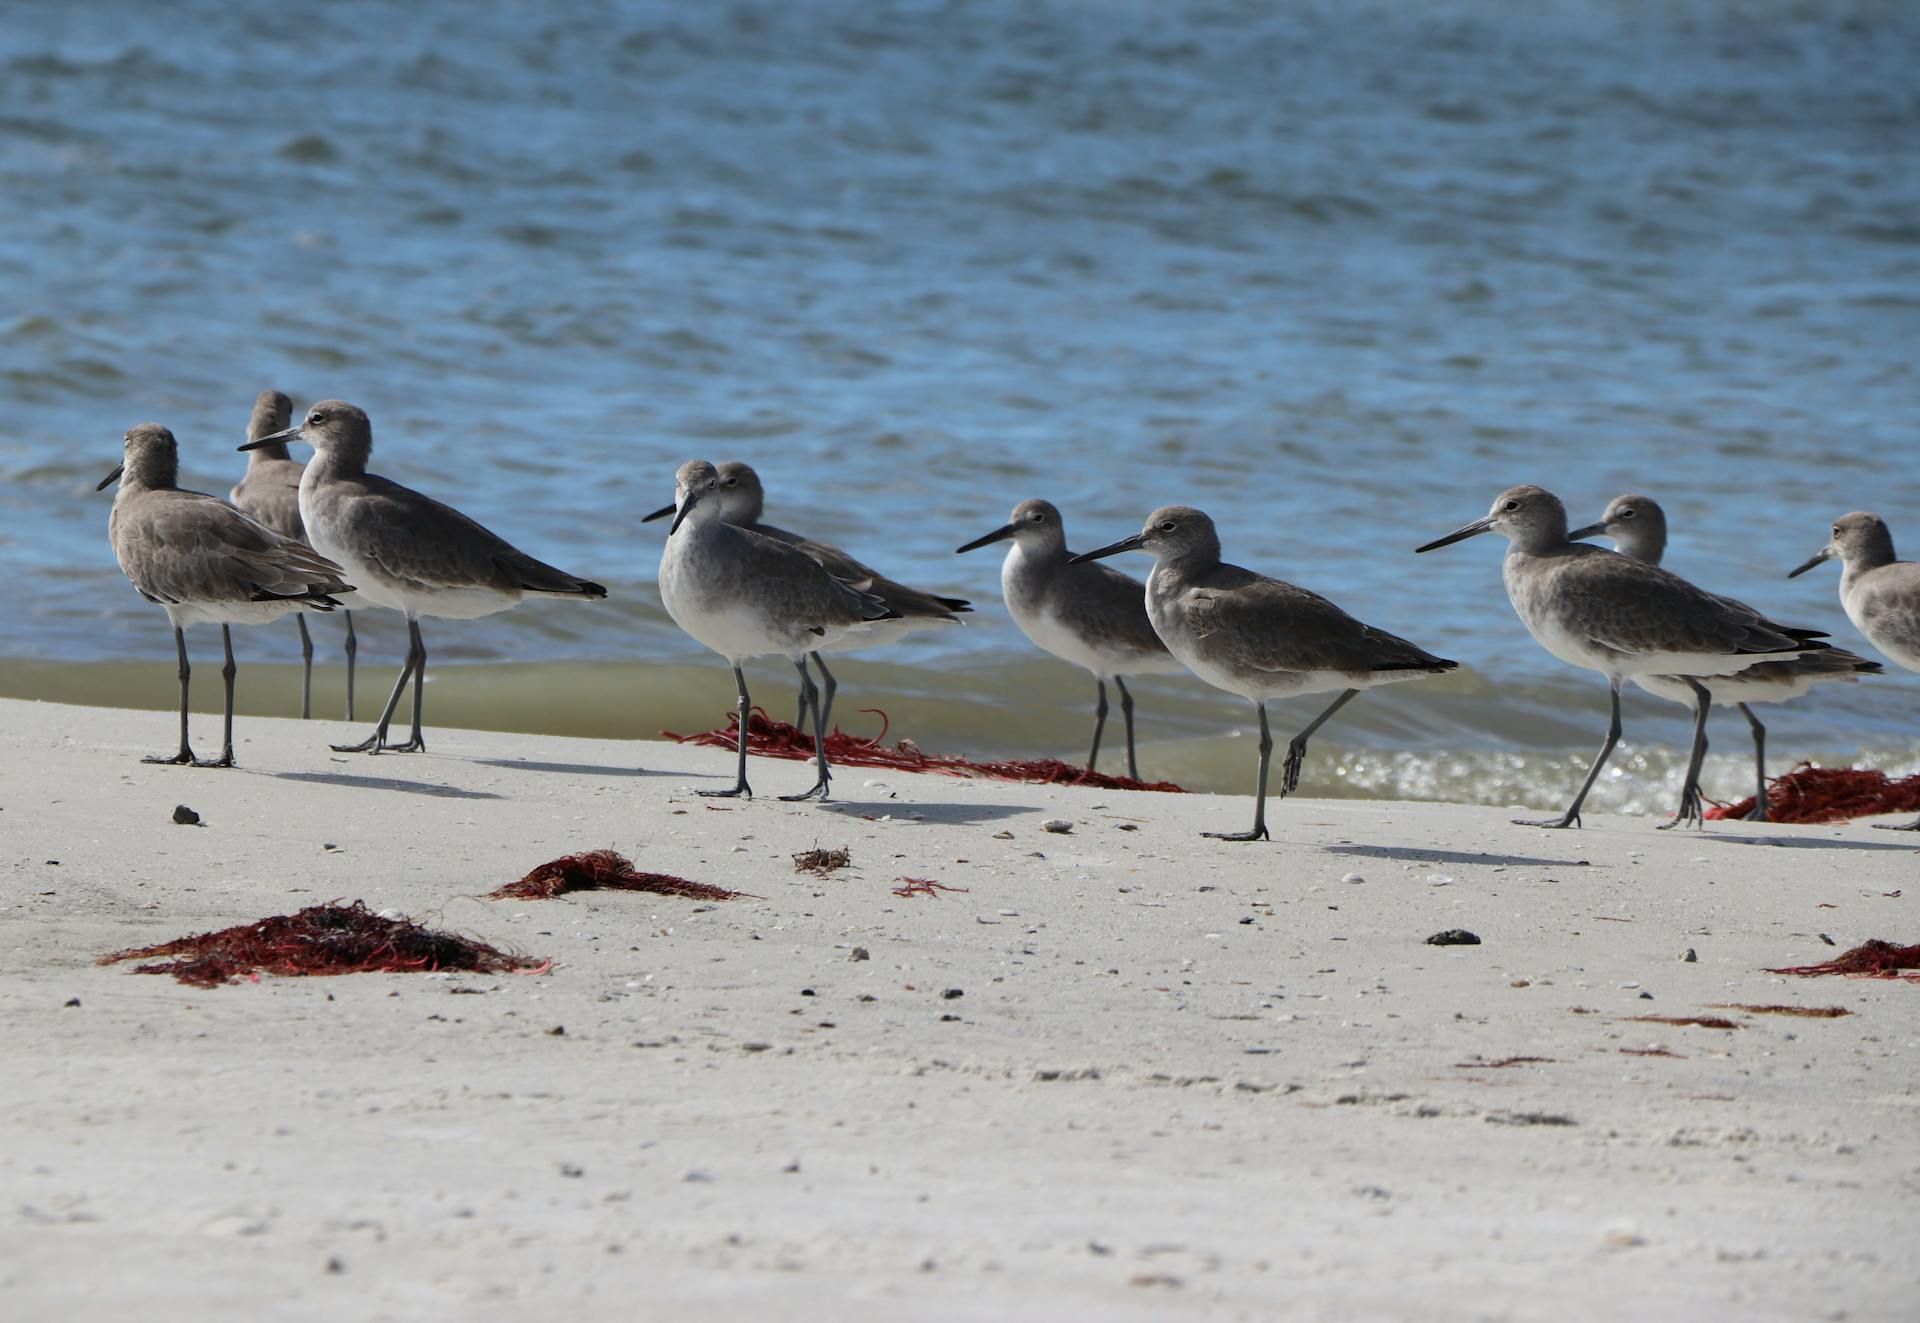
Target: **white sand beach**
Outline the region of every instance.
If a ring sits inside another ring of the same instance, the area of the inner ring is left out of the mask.
[[[7,842],[0,999],[0,1303],[10,1318],[277,1319],[1912,1319],[1920,1293],[1920,983],[1769,975],[1875,938],[1920,942],[1920,840],[1867,829],[1712,823],[1700,834],[1604,815],[1561,834],[1509,825],[1504,811],[1444,804],[1275,801],[1270,846],[1203,841],[1197,831],[1245,826],[1247,798],[1116,793],[842,769],[827,807],[776,802],[812,779],[805,764],[753,761],[753,803],[697,799],[732,776],[725,751],[429,728],[426,756],[330,754],[339,722],[243,719],[233,772],[141,765],[175,740],[172,714],[0,702],[0,838]],[[339,899],[358,899],[554,962],[539,975],[376,975],[190,988],[96,956]],[[538,902],[477,899],[551,857],[604,845],[648,868],[755,893],[724,904],[612,893]],[[844,845],[853,865],[826,877],[795,873],[792,853]],[[1728,1003],[1846,1007],[1834,1020],[1712,1009]],[[1643,1015],[1726,1016],[1732,1030],[1634,1021]],[[965,890],[900,899],[901,877]],[[1479,934],[1477,947],[1423,944],[1452,927]]]

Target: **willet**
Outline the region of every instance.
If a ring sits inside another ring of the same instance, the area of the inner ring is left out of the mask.
[[[303,423],[246,443],[241,451],[297,440],[314,448],[316,456],[301,475],[300,508],[307,537],[315,549],[341,563],[367,603],[400,611],[408,617],[409,649],[403,668],[372,735],[358,744],[331,746],[342,752],[424,751],[421,699],[427,655],[419,624],[421,616],[471,620],[509,609],[528,596],[605,598],[607,589],[533,559],[461,513],[418,492],[366,471],[373,440],[368,415],[353,404],[330,399],[311,406]],[[399,745],[386,744],[389,725],[410,677],[413,682],[411,738]]]
[[[1677,815],[1661,829],[1687,821],[1703,826],[1704,812],[1697,780],[1707,747],[1705,725],[1711,698],[1700,680],[1762,662],[1827,650],[1820,633],[1776,624],[1743,604],[1708,593],[1660,567],[1569,538],[1566,512],[1559,498],[1539,487],[1525,484],[1502,492],[1488,515],[1415,550],[1424,553],[1492,530],[1510,539],[1502,570],[1510,602],[1534,639],[1559,660],[1607,675],[1612,702],[1609,732],[1572,803],[1559,819],[1515,820],[1518,824],[1561,829],[1580,825],[1580,808],[1621,736],[1620,689],[1624,680],[1644,676],[1676,676],[1692,697],[1695,714],[1693,742]]]
[[[291,541],[307,541],[299,509],[299,486],[304,466],[289,457],[284,440],[261,445],[250,453],[246,475],[229,493],[232,504]],[[269,389],[257,397],[248,428],[248,441],[256,441],[272,433],[283,432],[291,422],[292,405],[288,395]],[[355,682],[357,639],[351,610],[341,610],[346,628],[346,721],[355,720]],[[295,613],[304,663],[300,718],[310,718],[313,646],[303,613]]]
[[[1282,775],[1282,798],[1296,790],[1310,736],[1364,688],[1450,672],[1458,665],[1361,622],[1315,593],[1222,561],[1220,543],[1212,519],[1195,508],[1168,505],[1152,513],[1140,533],[1071,559],[1075,564],[1135,549],[1152,555],[1156,562],[1146,584],[1146,606],[1152,625],[1173,656],[1208,684],[1251,700],[1259,717],[1260,735],[1255,817],[1252,829],[1243,833],[1204,833],[1223,840],[1250,841],[1268,838],[1264,815],[1272,741],[1265,705],[1268,699],[1339,690],[1339,696],[1290,741]]]
[[[1840,558],[1844,566],[1839,597],[1851,622],[1874,646],[1905,669],[1920,671],[1920,563],[1897,560],[1890,531],[1879,515],[1852,511],[1833,524],[1829,545],[1789,574],[1794,578],[1830,558]],[[1920,831],[1920,818],[1908,824],[1873,824],[1884,829]]]
[[[97,486],[99,491],[120,480],[109,521],[109,535],[119,566],[143,597],[165,607],[175,635],[180,691],[180,745],[176,755],[148,757],[146,762],[214,767],[233,767],[233,717],[236,668],[231,644],[230,625],[266,623],[294,610],[330,610],[339,604],[333,595],[352,591],[338,565],[297,541],[288,539],[212,495],[178,488],[177,444],[168,428],[144,423],[124,434],[124,460]],[[210,762],[195,759],[188,740],[189,663],[183,630],[198,623],[219,623],[223,637],[225,691],[222,757]]]
[[[1108,710],[1107,683],[1111,679],[1119,691],[1125,727],[1128,777],[1139,780],[1135,743],[1134,703],[1123,676],[1174,673],[1181,669],[1148,617],[1144,584],[1108,566],[1076,562],[1067,547],[1062,517],[1056,507],[1043,500],[1029,499],[1016,506],[1007,525],[956,548],[960,554],[1002,541],[1012,541],[1002,567],[1002,592],[1009,613],[1023,633],[1044,652],[1092,672],[1097,684],[1096,723],[1086,769],[1095,771]]]
[[[804,703],[813,706],[817,777],[814,787],[783,800],[826,799],[830,782],[823,708],[806,664],[807,655],[849,630],[897,615],[885,604],[842,583],[799,548],[725,522],[719,499],[720,477],[713,464],[689,460],[676,473],[676,512],[661,558],[658,575],[663,604],[684,632],[725,658],[732,668],[738,696],[737,777],[734,788],[699,792],[709,796],[752,796],[745,772],[751,703],[741,664],[751,656],[786,655],[798,669]]]
[[[1749,724],[1754,739],[1756,780],[1755,805],[1746,818],[1763,822],[1769,818],[1765,754],[1766,728],[1749,707],[1754,703],[1780,703],[1801,696],[1822,682],[1857,681],[1859,675],[1880,673],[1881,665],[1837,647],[1780,661],[1764,662],[1703,681],[1715,705],[1737,707]],[[1611,501],[1598,522],[1568,534],[1574,540],[1597,536],[1610,537],[1619,553],[1655,565],[1661,564],[1668,537],[1665,512],[1653,498],[1628,493]],[[1691,707],[1695,699],[1684,680],[1676,676],[1638,676],[1633,681],[1652,694]]]
[[[765,492],[757,471],[742,461],[726,461],[717,466],[719,485],[712,497],[726,523],[799,548],[835,577],[861,593],[883,601],[897,618],[880,621],[819,646],[809,655],[820,676],[821,723],[830,729],[830,715],[838,682],[825,664],[821,653],[855,651],[890,644],[912,632],[946,624],[959,624],[959,614],[973,611],[969,601],[934,595],[887,578],[838,547],[763,522]],[[803,729],[807,726],[808,691],[803,687],[795,725]],[[645,523],[673,516],[677,507],[670,504],[643,517]]]

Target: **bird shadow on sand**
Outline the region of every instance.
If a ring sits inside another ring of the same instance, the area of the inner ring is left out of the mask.
[[[622,777],[702,777],[708,774],[589,764],[535,761],[531,760],[482,758],[471,760],[474,764],[505,769],[587,776]]]
[[[890,801],[872,803],[843,801],[830,801],[820,806],[823,811],[845,816],[872,819],[889,816],[898,821],[923,824],[968,825],[997,821],[1024,814],[1036,814],[1040,811],[1029,805],[982,803],[937,803]]]
[[[1438,862],[1503,866],[1576,867],[1587,866],[1590,861],[1583,859],[1545,858],[1485,852],[1462,851],[1434,848],[1357,845],[1335,845],[1323,847],[1326,853],[1366,858],[1375,858],[1411,862]]]
[[[1897,838],[1886,840],[1864,840],[1765,835],[1728,835],[1702,834],[1692,838],[1703,843],[1710,842],[1721,844],[1779,847],[1785,849],[1848,850],[1886,851],[1890,850],[1912,852],[1920,851],[1920,833],[1914,833],[1904,841]]]
[[[500,799],[504,797],[492,792],[390,778],[336,773],[304,772],[280,772],[271,774],[276,778],[302,782],[335,785],[383,791],[394,791],[432,797],[463,799]]]

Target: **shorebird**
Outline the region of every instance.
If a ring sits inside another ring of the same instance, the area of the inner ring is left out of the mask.
[[[304,466],[289,457],[284,441],[266,443],[251,451],[246,474],[228,496],[234,506],[284,537],[303,543],[307,541],[299,509],[299,486]],[[249,442],[286,430],[291,421],[292,405],[288,396],[276,390],[265,390],[256,399],[248,428]],[[357,639],[351,610],[341,610],[346,628],[346,721],[355,720],[355,682]],[[313,646],[303,613],[295,613],[304,663],[300,718],[310,719]]]
[[[751,702],[741,665],[751,656],[786,655],[798,669],[804,702],[813,709],[817,778],[812,788],[782,800],[826,799],[830,782],[823,707],[805,662],[810,653],[871,621],[895,619],[897,614],[883,602],[842,583],[798,547],[727,523],[722,515],[719,472],[707,461],[688,461],[676,473],[676,511],[660,561],[658,580],[664,605],[675,622],[694,639],[724,657],[732,668],[738,696],[737,779],[732,789],[700,791],[710,797],[752,796],[745,772]]]
[[[156,424],[141,424],[124,434],[124,459],[98,486],[97,491],[120,481],[109,520],[109,537],[120,567],[142,596],[166,608],[176,642],[180,691],[180,745],[175,755],[147,757],[145,762],[213,767],[233,767],[233,717],[236,668],[231,644],[230,625],[264,623],[296,610],[330,610],[339,604],[334,595],[353,591],[338,565],[299,542],[284,537],[212,495],[179,488],[177,445],[172,432]],[[219,623],[225,652],[223,750],[218,760],[196,760],[188,740],[189,662],[183,630],[198,623]]]
[[[1705,724],[1712,698],[1699,677],[1715,677],[1764,661],[1782,661],[1829,649],[1821,633],[1777,624],[1744,604],[1710,594],[1660,567],[1569,538],[1566,511],[1559,498],[1537,486],[1523,484],[1500,493],[1487,516],[1416,549],[1423,553],[1493,530],[1510,540],[1502,571],[1510,602],[1535,640],[1558,659],[1608,676],[1612,716],[1606,738],[1569,808],[1558,819],[1514,820],[1520,825],[1556,828],[1579,827],[1581,806],[1621,736],[1620,689],[1626,678],[1676,676],[1691,696],[1695,712],[1693,742],[1677,814],[1662,829],[1687,821],[1702,827],[1705,812],[1697,781],[1707,746]]]
[[[302,474],[299,504],[304,527],[312,547],[343,565],[366,603],[404,612],[408,622],[410,651],[373,734],[361,743],[331,746],[341,752],[424,751],[421,700],[427,654],[419,625],[420,617],[475,619],[509,609],[528,596],[605,598],[607,589],[531,558],[463,514],[419,492],[366,471],[373,436],[367,414],[356,406],[335,399],[313,404],[302,423],[241,445],[243,452],[293,440],[312,446],[316,456]],[[413,683],[411,738],[397,746],[386,743],[390,722],[410,677]]]
[[[1835,522],[1828,545],[1788,575],[1793,578],[1834,557],[1844,562],[1839,595],[1850,621],[1875,647],[1905,669],[1920,671],[1920,563],[1897,560],[1890,531],[1879,515],[1852,511]],[[1920,819],[1904,824],[1872,824],[1883,829],[1920,831]]]
[[[1766,727],[1751,710],[1750,703],[1781,703],[1803,695],[1820,683],[1836,681],[1856,682],[1860,674],[1880,674],[1882,665],[1836,647],[1781,661],[1763,662],[1703,681],[1715,705],[1736,707],[1748,722],[1754,739],[1756,784],[1754,808],[1745,816],[1751,821],[1767,821],[1768,807],[1765,749]],[[1625,494],[1611,501],[1598,522],[1568,534],[1572,541],[1602,535],[1612,540],[1619,553],[1653,565],[1661,564],[1668,537],[1665,513],[1657,501],[1643,495]],[[1633,682],[1652,694],[1691,707],[1695,699],[1680,677],[1640,675]]]
[[[1017,504],[1007,525],[956,548],[957,555],[1002,541],[1012,541],[1002,567],[1002,592],[1009,614],[1025,635],[1044,652],[1092,672],[1097,684],[1096,722],[1086,770],[1095,771],[1108,711],[1107,682],[1111,679],[1119,691],[1125,727],[1128,777],[1139,780],[1135,743],[1134,703],[1123,676],[1172,673],[1181,669],[1148,617],[1144,584],[1108,566],[1076,562],[1068,548],[1060,512],[1045,500],[1031,499]]]
[[[970,601],[938,596],[889,579],[841,549],[763,522],[765,491],[756,470],[742,461],[726,461],[717,466],[719,485],[712,498],[723,522],[799,548],[835,577],[861,593],[883,601],[896,616],[822,644],[809,654],[820,675],[821,724],[830,728],[830,715],[838,683],[824,662],[821,653],[856,651],[889,644],[917,630],[960,622],[959,614],[973,611]],[[805,729],[810,701],[803,686],[795,726]],[[677,506],[669,504],[643,517],[643,522],[656,521],[674,515]]]
[[[1077,564],[1125,551],[1142,550],[1156,559],[1145,589],[1148,618],[1171,654],[1205,682],[1253,702],[1260,728],[1255,818],[1249,832],[1203,834],[1232,842],[1269,839],[1264,814],[1272,743],[1266,709],[1267,699],[1339,691],[1339,696],[1290,741],[1282,772],[1282,798],[1296,790],[1310,737],[1363,688],[1451,672],[1458,664],[1363,623],[1315,593],[1222,561],[1220,542],[1211,518],[1195,508],[1167,505],[1150,514],[1141,532],[1070,560]]]

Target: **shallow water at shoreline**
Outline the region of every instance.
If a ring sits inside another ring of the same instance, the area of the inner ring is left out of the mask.
[[[1574,739],[1554,750],[1484,740],[1455,748],[1438,745],[1450,725],[1472,730],[1475,714],[1508,706],[1498,692],[1464,676],[1420,707],[1394,703],[1410,686],[1358,699],[1312,744],[1300,791],[1310,797],[1434,800],[1559,809],[1572,797],[1604,726],[1604,687],[1569,692],[1561,719]],[[724,726],[731,710],[732,682],[719,665],[592,663],[451,665],[431,672],[425,698],[429,749],[434,725],[641,741]],[[1057,757],[1074,763],[1084,759],[1091,730],[1091,684],[1060,684],[1068,669],[1031,663],[971,671],[971,692],[961,700],[928,691],[920,668],[834,659],[841,685],[834,724],[852,735],[912,740],[926,751],[977,758]],[[1238,703],[1192,681],[1152,679],[1135,684],[1142,775],[1203,791],[1240,794],[1252,788],[1256,731]],[[1630,694],[1625,704],[1628,734],[1590,799],[1594,811],[1668,814],[1677,800],[1687,726],[1662,710],[1677,707]],[[171,711],[178,698],[172,667],[155,662],[64,664],[0,661],[0,697]],[[1770,726],[1769,772],[1777,776],[1799,760],[1906,771],[1920,762],[1920,748],[1895,744],[1846,747],[1822,742],[1818,725],[1804,721]],[[366,662],[363,650],[356,727],[343,724],[344,667],[316,666],[314,744],[360,737],[371,725],[394,677],[390,665]],[[1746,725],[1735,712],[1716,712],[1704,784],[1709,797],[1727,802],[1752,793],[1752,763]],[[236,730],[244,763],[247,716],[294,716],[299,703],[299,667],[246,661],[240,670]],[[202,750],[218,742],[219,668],[202,661],[193,672],[193,739]],[[795,692],[785,665],[754,665],[748,674],[755,702],[780,719],[791,720]],[[1311,718],[1317,700],[1271,704],[1277,740]],[[1100,769],[1124,773],[1123,729],[1116,706],[1109,720]],[[838,773],[844,786],[893,775],[883,770],[847,768]],[[141,728],[162,745],[173,737],[171,721],[149,721]]]

